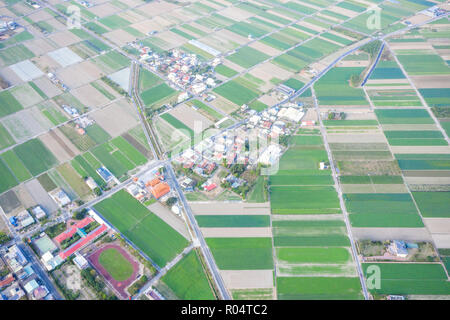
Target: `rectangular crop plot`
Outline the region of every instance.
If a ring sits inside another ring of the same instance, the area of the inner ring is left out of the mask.
[[[373,268],[376,268],[380,271],[381,281],[379,289],[373,289],[372,292],[380,294],[385,294],[408,295],[412,294],[425,295],[448,295],[450,291],[450,284],[447,280],[447,277],[441,264],[411,263],[363,263],[362,267],[366,278],[373,274]]]
[[[274,240],[275,247],[345,247],[351,245],[346,234],[346,228],[343,220],[298,220],[294,221],[286,220],[281,221],[272,221]]]
[[[270,227],[270,217],[267,215],[200,215],[196,217],[198,223],[200,227],[222,227],[226,228],[235,227]]]
[[[330,186],[311,186],[305,187],[283,186],[272,186],[270,190],[272,214],[335,214],[341,212],[336,190]]]
[[[13,187],[17,185],[18,183],[15,177],[10,170],[2,160],[0,158],[0,178],[1,176],[0,183],[0,193],[2,193]]]
[[[277,287],[278,299],[291,300],[296,300],[303,299],[307,300],[318,299],[322,300],[323,299],[339,299],[348,300],[363,299],[360,282],[359,278],[355,277],[277,277]]]
[[[150,211],[123,189],[108,198],[102,201],[94,206],[95,209],[158,265],[162,267],[171,260],[187,246],[188,241],[157,216]]]
[[[434,123],[434,122],[426,110],[422,109],[378,109],[374,111],[378,118],[378,119],[381,124],[430,124]]]
[[[199,299],[204,300],[210,300],[214,299],[208,280],[199,258],[195,250],[193,250],[185,256],[172,268],[162,277],[162,281],[169,286],[174,293],[181,299],[195,300]]]
[[[227,82],[216,88],[213,91],[221,95],[228,100],[238,105],[246,104],[252,100],[257,98],[260,94],[240,84],[234,80]]]
[[[115,138],[110,142],[116,147],[129,159],[137,166],[145,164],[147,162],[147,158],[133,146],[126,140],[121,136]]]
[[[427,217],[446,218],[450,218],[450,192],[412,192],[413,196],[422,215],[422,216]]]
[[[22,182],[31,178],[32,177],[24,165],[18,157],[14,152],[13,150],[9,150],[5,152],[0,156],[5,163],[9,168],[15,176],[19,182]]]
[[[0,92],[0,117],[3,117],[23,109],[22,105],[14,97],[11,93],[10,91],[4,91]]]
[[[18,146],[13,149],[16,154],[33,176],[39,175],[41,173],[51,168],[58,163],[55,157],[44,145],[39,139],[32,139]]]
[[[235,53],[227,57],[227,59],[245,68],[249,68],[269,58],[269,56],[257,50],[250,47],[242,47],[244,48],[240,49]]]
[[[404,194],[394,194],[384,193],[370,194],[361,193],[357,194],[344,194],[344,198],[348,212],[350,213],[350,221],[354,227],[422,227],[423,223],[419,215],[410,195],[406,193]]]
[[[273,268],[272,247],[272,242],[271,238],[207,238],[206,241],[215,259],[219,269],[226,270],[258,270],[271,269]]]
[[[157,102],[167,98],[174,94],[176,91],[170,87],[165,83],[162,83],[149,89],[141,93],[141,97],[144,103],[148,108]]]

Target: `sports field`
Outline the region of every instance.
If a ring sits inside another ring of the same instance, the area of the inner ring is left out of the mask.
[[[150,211],[128,193],[122,189],[110,197],[96,204],[94,208],[141,250],[158,265],[162,267],[171,260],[187,246],[188,241],[161,219]]]
[[[104,267],[114,280],[119,281],[123,281],[129,278],[133,273],[133,266],[119,251],[114,248],[109,248],[101,252],[99,256],[99,260],[100,264]]]

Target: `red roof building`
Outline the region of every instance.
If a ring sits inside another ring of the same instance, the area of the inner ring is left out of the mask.
[[[153,187],[151,190],[152,195],[157,199],[158,199],[170,192],[170,187],[167,183],[163,182],[161,182]]]
[[[211,184],[204,187],[205,190],[208,191],[209,191],[213,190],[218,186],[214,183]]]
[[[103,224],[90,233],[73,244],[64,251],[59,254],[59,256],[63,259],[65,259],[73,254],[94,240],[99,236],[104,233],[107,229],[107,225]]]
[[[91,217],[87,217],[73,225],[65,231],[60,234],[53,239],[58,242],[60,244],[65,240],[71,238],[77,231],[79,229],[83,228],[95,220]]]

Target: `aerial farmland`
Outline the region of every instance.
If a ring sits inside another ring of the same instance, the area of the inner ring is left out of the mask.
[[[5,300],[450,300],[450,4],[442,0],[248,0],[160,0],[0,0],[0,297]]]

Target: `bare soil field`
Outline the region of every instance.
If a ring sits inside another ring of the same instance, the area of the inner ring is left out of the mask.
[[[124,99],[122,99],[106,107],[91,114],[91,117],[104,129],[113,137],[120,135],[136,126],[137,122],[137,114],[135,114],[135,111],[131,105]]]
[[[210,104],[228,114],[229,114],[238,109],[240,107],[223,97],[215,94],[217,97],[215,100],[210,103]]]
[[[163,1],[159,1],[161,2],[152,2],[146,5],[140,7],[139,10],[143,12],[150,17],[156,16],[160,15],[164,13],[170,12],[178,8],[178,6],[174,4]]]
[[[58,160],[60,162],[64,162],[69,160],[75,156],[71,151],[69,148],[66,148],[58,142],[56,137],[55,139],[55,134],[50,133],[52,132],[47,132],[39,137],[39,138],[44,144],[55,156]]]
[[[61,32],[55,33],[46,38],[52,41],[56,44],[56,47],[64,47],[78,42],[82,40],[74,34],[68,30],[66,30]]]
[[[52,98],[62,93],[62,91],[56,86],[45,76],[39,78],[34,80],[34,83],[44,92],[47,97]]]
[[[177,216],[170,210],[165,206],[158,202],[156,202],[147,207],[149,208],[148,209],[154,213],[168,224],[174,229],[179,232],[182,236],[189,240],[190,236],[185,223],[181,218]]]
[[[63,69],[56,72],[58,77],[70,88],[75,88],[93,81],[101,77],[103,72],[93,62],[89,61],[84,61],[84,62],[74,65],[68,67]]]
[[[419,153],[428,154],[443,153],[447,154],[450,153],[450,147],[448,146],[391,146],[391,149],[393,153],[407,153],[414,154]]]
[[[185,104],[183,104],[167,112],[182,122],[195,132],[196,134],[201,132],[212,125],[214,123],[201,114]]]
[[[423,177],[405,176],[404,179],[407,184],[428,184],[432,185],[439,184],[450,184],[450,177]]]
[[[423,218],[423,220],[429,231],[433,234],[437,233],[442,234],[450,234],[450,218]]]
[[[272,221],[308,221],[313,220],[317,221],[328,220],[343,220],[343,216],[340,214],[328,214],[324,215],[320,214],[308,214],[294,215],[285,214],[281,215],[273,215],[272,217]]]
[[[32,112],[29,110],[23,110],[16,113],[6,117],[1,120],[3,124],[14,138],[18,142],[20,142],[42,133],[45,131],[45,130],[33,116]]]
[[[91,85],[87,84],[85,85],[71,90],[72,95],[74,95],[80,102],[89,107],[98,108],[106,105],[111,101],[107,98],[100,92]]]
[[[178,47],[189,41],[185,38],[173,32],[169,31],[164,31],[164,32],[157,34],[155,37],[165,41],[165,42],[169,44],[163,49],[169,50],[173,48]]]
[[[411,76],[412,81],[413,81],[417,88],[450,88],[450,75],[434,75],[432,76]]]
[[[9,190],[0,196],[0,206],[3,211],[7,214],[11,213],[13,211],[22,206],[22,204],[20,200],[14,191],[15,190]]]
[[[356,61],[354,60],[342,60],[336,64],[339,67],[366,67],[369,65],[369,61],[365,60]]]
[[[253,16],[254,16],[254,14],[239,8],[233,7],[228,7],[220,12],[221,15],[226,17],[237,21],[241,21],[249,18]]]
[[[137,38],[136,37],[121,29],[118,29],[104,34],[104,36],[112,42],[119,46],[123,46],[127,43],[135,40]]]
[[[51,42],[41,38],[42,39],[34,39],[24,42],[24,45],[37,56],[41,55],[46,54],[46,53],[56,49],[58,47],[53,43]]]
[[[395,51],[396,50],[433,50],[433,48],[431,44],[427,42],[392,42],[390,43],[389,44],[390,48]]]
[[[145,20],[131,25],[131,27],[141,32],[141,33],[148,34],[148,32],[153,31],[151,30],[160,31],[164,29],[164,25],[161,24],[156,21],[154,20],[156,19],[152,19],[148,20]]]
[[[96,15],[100,18],[101,18],[112,15],[120,11],[120,9],[116,7],[112,4],[107,2],[104,3],[95,5],[95,6],[89,9],[90,12]]]
[[[17,197],[19,198],[21,205],[26,208],[32,207],[38,204],[32,197],[26,188],[24,184],[20,185],[19,185],[16,190]]]
[[[225,284],[228,289],[242,289],[273,288],[273,270],[221,270],[220,272]]]
[[[234,238],[249,237],[272,237],[271,227],[263,228],[256,227],[254,228],[200,228],[205,238],[212,237]]]
[[[420,13],[412,17],[408,18],[408,22],[409,20],[413,25],[418,24],[425,22],[430,19],[432,19],[428,16]]]
[[[432,234],[432,237],[434,241],[437,248],[450,248],[450,234]]]
[[[252,69],[249,73],[269,83],[271,79],[275,77],[283,80],[287,79],[292,76],[292,73],[275,65],[270,62],[266,62],[259,65]],[[271,86],[275,86],[271,83],[270,84]]]
[[[434,124],[396,124],[392,125],[386,124],[385,125],[381,125],[383,130],[438,130],[436,125]]]
[[[48,194],[45,190],[40,184],[37,179],[34,179],[30,181],[25,183],[25,187],[35,202],[39,204],[46,212],[51,213],[57,211],[59,207],[58,206]]]
[[[55,60],[50,57],[46,55],[40,55],[42,56],[35,57],[30,60],[39,68],[39,69],[44,70],[54,71],[61,68],[61,67]]]

